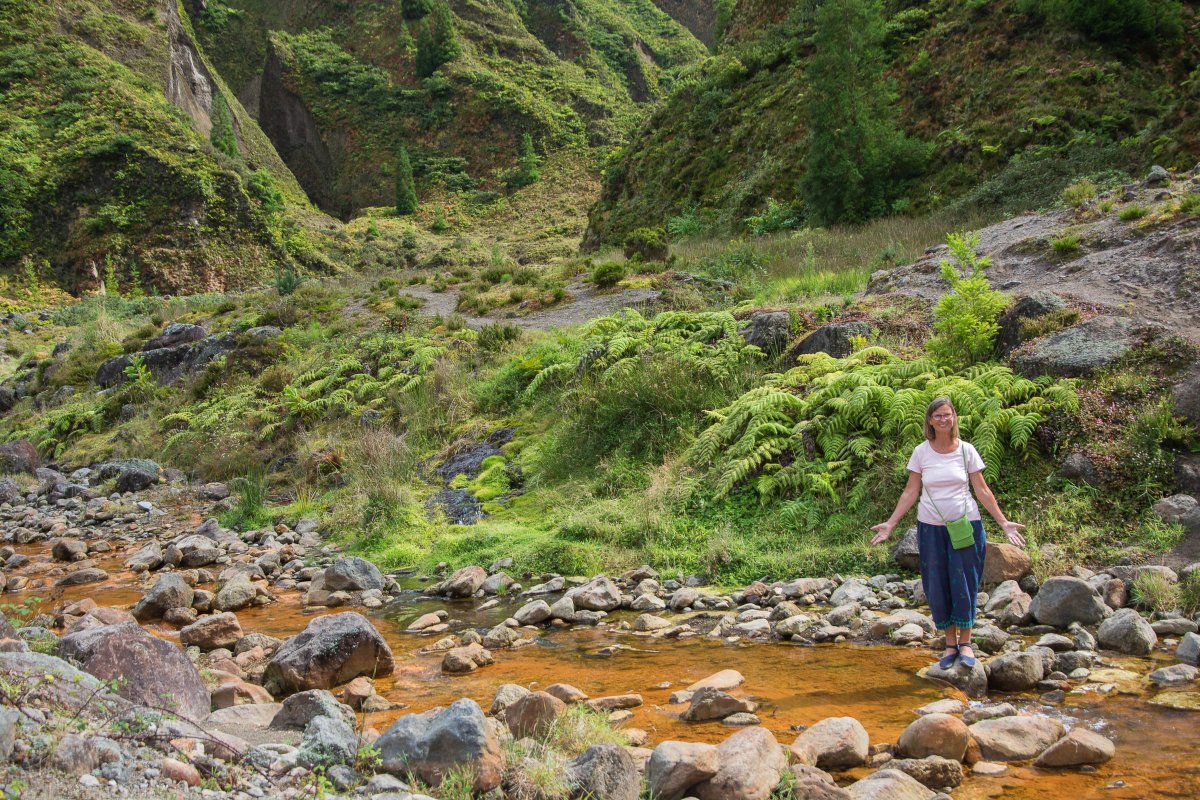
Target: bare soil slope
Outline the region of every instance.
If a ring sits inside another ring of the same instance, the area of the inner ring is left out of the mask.
[[[1200,191],[1200,168],[1165,185],[1145,182],[1094,200],[1081,208],[1018,216],[980,230],[981,252],[993,259],[988,275],[993,285],[1013,294],[1027,294],[1036,290],[1050,290],[1076,302],[1119,310],[1165,324],[1187,338],[1200,342],[1200,215],[1180,209],[1182,200]],[[935,300],[947,290],[939,272],[939,263],[948,254],[945,245],[932,248],[917,262],[873,274],[866,293],[900,292]],[[1132,220],[1133,209],[1145,210],[1144,216]]]

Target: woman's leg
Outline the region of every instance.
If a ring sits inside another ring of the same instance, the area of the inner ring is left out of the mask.
[[[986,554],[986,535],[981,521],[974,521],[973,525],[975,534],[975,543],[973,547],[959,550],[951,550],[951,575],[950,620],[958,629],[957,641],[962,655],[973,659],[974,653],[970,646],[971,632],[975,622],[977,596],[980,586]]]
[[[935,626],[946,634],[946,657],[957,654],[957,627],[952,623],[949,584],[949,540],[945,528],[918,522],[918,543],[922,584]]]

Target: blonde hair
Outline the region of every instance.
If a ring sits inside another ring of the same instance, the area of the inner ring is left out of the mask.
[[[924,427],[924,432],[927,440],[934,441],[936,437],[936,433],[931,423],[931,419],[935,411],[947,405],[954,414],[953,437],[958,440],[960,434],[958,425],[957,412],[950,398],[946,397],[937,397],[928,406],[925,414]]]

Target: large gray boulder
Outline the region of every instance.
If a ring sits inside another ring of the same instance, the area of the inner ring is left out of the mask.
[[[356,592],[384,588],[386,583],[379,569],[371,562],[359,557],[352,556],[338,560],[325,569],[324,576],[325,588],[331,591],[341,591]]]
[[[1066,303],[1060,296],[1048,291],[1036,291],[1030,294],[1016,299],[997,320],[999,328],[996,339],[997,348],[1006,353],[1016,348],[1025,340],[1021,334],[1022,322],[1043,317],[1066,307]]]
[[[288,639],[277,649],[267,666],[262,683],[268,690],[277,695],[317,688],[330,688],[348,682],[357,676],[382,677],[390,674],[394,668],[393,655],[385,640],[366,618],[354,611],[317,617],[312,620],[302,633]]]
[[[608,800],[638,800],[641,787],[641,778],[631,755],[622,747],[610,743],[590,746],[584,753],[567,763],[567,780],[572,798],[604,798]]]
[[[704,743],[667,741],[660,744],[655,748],[646,766],[646,777],[651,796],[659,800],[681,800],[691,787],[716,775],[719,765],[719,752],[716,746]]]
[[[869,337],[871,330],[870,324],[862,321],[827,324],[817,329],[804,338],[793,350],[795,355],[826,353],[836,358],[843,358],[853,353],[852,337]]]
[[[1112,741],[1099,734],[1084,728],[1076,728],[1042,753],[1034,764],[1039,767],[1073,767],[1102,764],[1112,759],[1115,754],[1115,747]]]
[[[293,694],[284,700],[270,721],[269,728],[279,730],[303,730],[317,717],[326,716],[343,721],[348,725],[353,726],[355,719],[353,710],[348,706],[338,701],[328,690],[314,689]]]
[[[765,800],[770,797],[787,765],[787,760],[775,737],[767,729],[755,726],[744,729],[727,739],[718,746],[718,771],[714,776],[692,788],[691,793],[700,800]]]
[[[869,752],[869,738],[866,730],[859,721],[851,717],[834,717],[821,720],[799,735],[792,745],[791,750],[794,758],[801,763],[812,765],[824,770],[844,770],[860,766],[866,763]]]
[[[1189,633],[1184,635],[1179,644],[1176,652],[1176,656],[1181,662],[1195,666],[1200,666],[1200,634],[1194,633]]]
[[[1107,609],[1095,590],[1084,580],[1071,576],[1055,576],[1044,582],[1034,597],[1029,611],[1039,623],[1065,628],[1074,622],[1090,625],[1097,623],[1104,618]]]
[[[474,779],[473,790],[479,793],[489,792],[499,786],[502,775],[504,759],[493,724],[484,717],[482,709],[472,700],[464,698],[445,708],[436,708],[421,714],[402,715],[378,740],[382,771],[401,776],[411,773],[431,785],[439,785],[448,771],[459,768],[469,768]]]
[[[64,636],[59,643],[59,653],[78,662],[84,671],[102,680],[120,679],[116,693],[132,702],[154,709],[168,710],[194,721],[205,719],[210,710],[209,695],[195,666],[178,646],[151,635],[134,622],[92,628]]]
[[[570,597],[576,609],[581,609],[599,611],[608,611],[618,608],[621,603],[621,594],[619,589],[613,581],[605,576],[598,576],[587,583],[568,592],[566,596]]]
[[[1152,627],[1136,610],[1127,608],[1119,610],[1101,624],[1097,632],[1097,638],[1101,646],[1127,654],[1138,655],[1148,655],[1157,643],[1157,636]]]
[[[327,767],[338,765],[352,765],[356,761],[358,749],[358,739],[353,728],[342,719],[328,716],[316,716],[306,727],[297,755],[298,764],[308,768]]]
[[[791,337],[790,318],[788,311],[775,311],[771,312],[758,312],[751,315],[749,319],[749,326],[739,331],[747,344],[754,345],[769,354],[776,354],[782,351],[787,345]]]
[[[1015,361],[1017,371],[1029,377],[1048,375],[1060,377],[1082,377],[1109,366],[1127,353],[1145,336],[1156,330],[1156,326],[1124,317],[1102,315],[1046,337],[1032,345],[1030,349],[1018,355]]]
[[[990,761],[1022,761],[1034,758],[1051,746],[1065,735],[1065,728],[1059,720],[1043,716],[1007,716],[977,722],[969,727],[971,734],[979,745],[983,758]]]
[[[166,611],[176,608],[189,608],[193,605],[194,591],[178,573],[168,573],[162,575],[132,610],[133,617],[141,622],[153,621],[161,618]]]
[[[995,690],[1009,692],[1027,691],[1035,687],[1045,674],[1044,660],[1040,654],[1023,651],[1003,654],[990,661],[987,665],[989,687]]]

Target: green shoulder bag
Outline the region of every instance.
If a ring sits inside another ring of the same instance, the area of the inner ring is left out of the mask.
[[[946,521],[944,517],[932,496],[926,493],[930,501],[942,522],[947,529],[953,549],[966,549],[974,546],[975,542],[974,528],[971,521],[965,513],[962,517],[954,520]],[[965,445],[961,445],[964,467],[964,471],[967,475],[967,481],[964,485],[964,493],[969,492],[969,476],[965,456]]]

